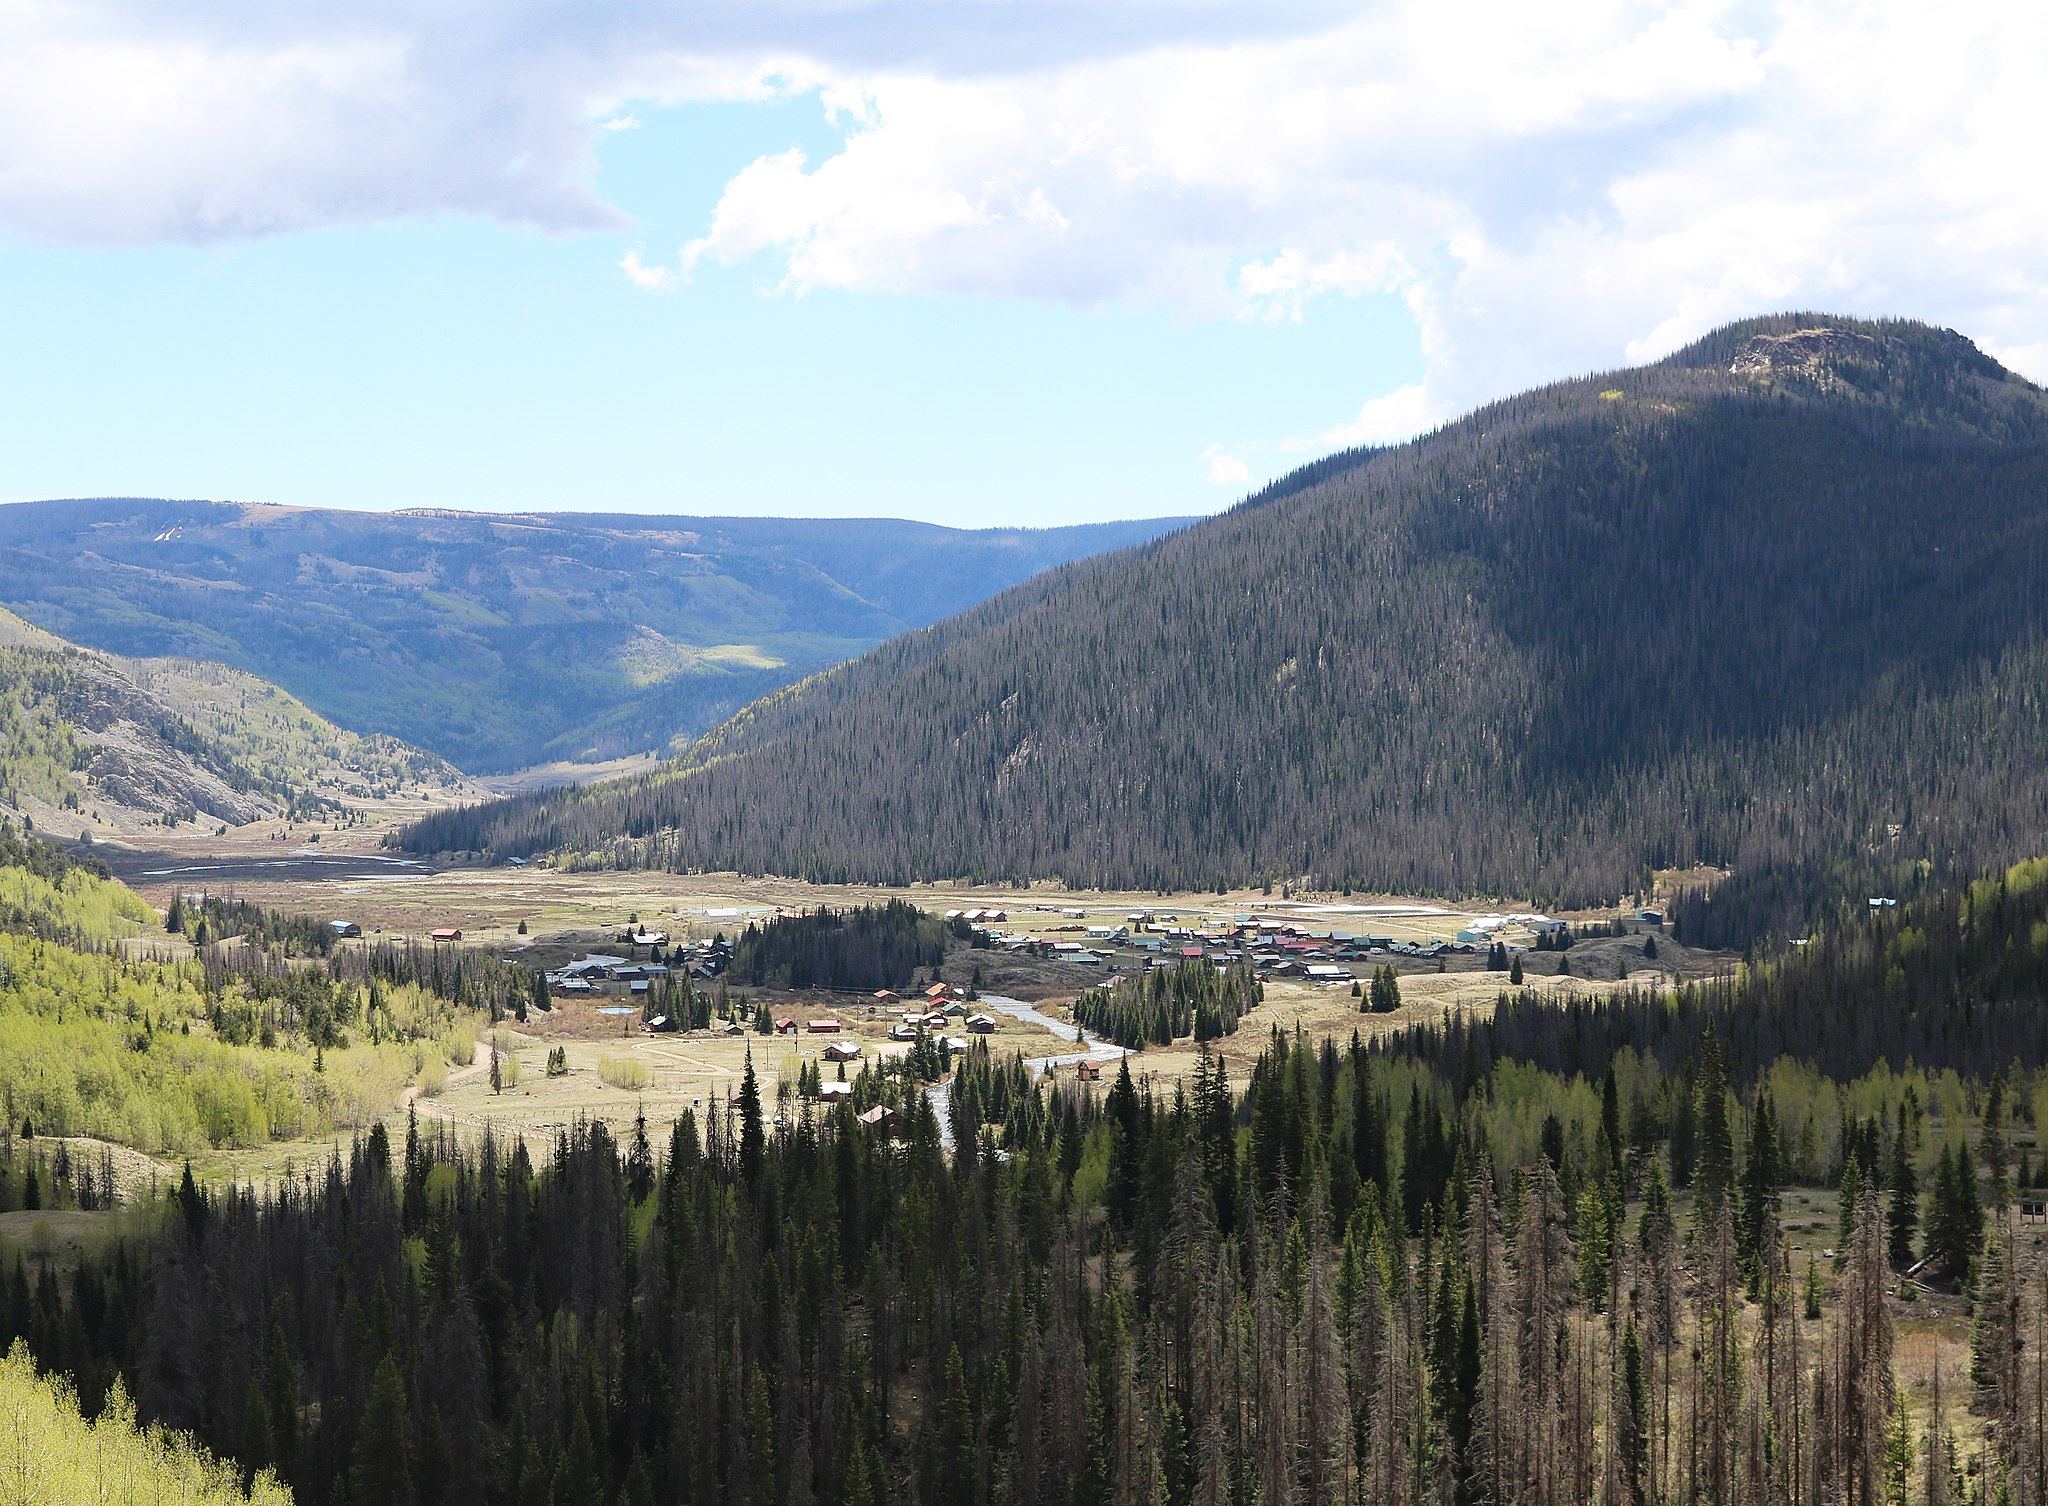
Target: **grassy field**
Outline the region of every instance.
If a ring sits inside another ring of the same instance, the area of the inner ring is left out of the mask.
[[[1142,910],[1193,926],[1248,913],[1413,941],[1450,940],[1476,914],[1532,908],[1512,899],[1456,906],[1395,896],[1288,895],[1257,890],[1175,895],[939,884],[896,890],[727,874],[561,873],[542,867],[436,867],[392,862],[380,834],[405,812],[387,803],[361,826],[324,830],[318,848],[305,845],[311,831],[282,822],[260,823],[219,836],[181,833],[147,850],[101,848],[127,882],[160,907],[176,892],[202,886],[283,910],[355,920],[373,937],[420,936],[437,927],[460,926],[466,941],[516,953],[535,947],[600,950],[630,918],[684,940],[732,932],[777,910],[876,903],[899,897],[931,910],[1002,909],[1007,929],[1057,939],[1083,939],[1086,929]],[[492,1094],[483,1059],[415,1097],[420,1115],[470,1129],[489,1125],[529,1137],[537,1150],[580,1114],[626,1130],[639,1112],[657,1129],[691,1106],[702,1112],[736,1089],[748,1049],[770,1102],[824,1039],[640,1035],[635,1020],[569,1003],[520,1027],[518,1084]],[[1455,957],[1441,974],[1423,962],[1402,973],[1403,1007],[1396,1014],[1362,1015],[1347,989],[1280,982],[1219,1048],[1240,1080],[1274,1028],[1343,1039],[1457,1011],[1490,1010],[1507,977],[1483,970],[1477,957]],[[1573,950],[1576,972],[1592,961],[1599,977],[1548,976],[1555,960],[1532,953],[1528,986],[1549,993],[1605,991],[1627,974],[1640,942]],[[333,1136],[207,1156],[207,1173],[263,1180],[293,1161],[325,1156]],[[862,1000],[817,995],[795,1000],[848,1017],[871,1055],[902,1050],[885,1039],[893,1015],[866,1016]],[[1198,1053],[1187,1043],[1134,1056],[1133,1071],[1166,1089],[1191,1069]],[[1041,1054],[1055,1043],[1041,1028],[1005,1019],[992,1048]],[[608,1085],[598,1069],[607,1055],[645,1064],[648,1085],[637,1090]],[[1055,1016],[1093,974],[1067,967],[1064,985],[1017,992],[1042,1001]],[[569,1075],[547,1078],[546,1056],[558,1044],[568,1053]],[[792,1000],[769,991],[778,1014]],[[1579,923],[1619,912],[1570,916]]]

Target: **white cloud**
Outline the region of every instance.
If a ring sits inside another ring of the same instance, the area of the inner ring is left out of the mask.
[[[1238,486],[1248,482],[1251,476],[1250,468],[1240,459],[1226,452],[1219,441],[1208,445],[1197,458],[1206,468],[1206,480],[1210,485]]]
[[[843,136],[836,151],[763,157],[736,174],[676,264],[621,261],[636,286],[672,287],[697,264],[765,261],[781,288],[1019,296],[1087,306],[1165,305],[1183,316],[1302,321],[1330,300],[1381,292],[1404,298],[1421,332],[1426,376],[1328,432],[1330,443],[1395,437],[1479,400],[1559,374],[1657,356],[1729,317],[1790,305],[1921,316],[1959,327],[2040,377],[2048,345],[2048,179],[2031,162],[2040,78],[2048,65],[2048,9],[2027,6],[1931,7],[1914,0],[1591,0],[1559,8],[1509,0],[1382,0],[1382,4],[1015,0],[936,8],[903,0],[624,0],[617,6],[513,0],[485,8],[434,0],[279,9],[251,0],[0,0],[0,228],[67,242],[199,241],[451,211],[562,231],[623,223],[595,189],[595,142],[640,106],[814,95]]]
[[[1402,385],[1390,393],[1367,401],[1353,421],[1335,426],[1317,436],[1316,448],[1345,448],[1396,443],[1426,431],[1450,417],[1430,395],[1424,383]]]
[[[619,263],[620,268],[632,284],[643,291],[664,293],[674,291],[681,279],[677,269],[668,266],[646,264],[636,248],[627,251]]]

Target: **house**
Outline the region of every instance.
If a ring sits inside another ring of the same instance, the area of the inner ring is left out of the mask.
[[[872,1130],[877,1130],[892,1135],[901,1135],[904,1129],[903,1118],[899,1110],[877,1105],[856,1116],[860,1123]]]
[[[922,1017],[919,1022],[922,1027],[930,1031],[942,1030],[947,1022],[947,1016],[942,1012],[933,1012]]]
[[[1075,1074],[1078,1081],[1099,1081],[1101,1073],[1101,1064],[1093,1059],[1083,1059],[1075,1063]]]
[[[889,1037],[892,1041],[905,1042],[914,1041],[919,1033],[915,1025],[908,1024],[897,1024],[890,1029]]]
[[[738,1037],[746,1034],[746,1027],[739,1022],[735,1021],[727,1024],[723,1029],[723,1034],[729,1037]]]
[[[966,1027],[971,1033],[992,1034],[998,1029],[998,1022],[994,1017],[984,1013],[978,1013],[967,1020]]]
[[[449,944],[460,943],[464,937],[460,928],[435,928],[430,933],[430,941],[439,944]]]
[[[1324,964],[1312,963],[1305,966],[1306,975],[1311,982],[1322,983],[1348,983],[1353,981],[1353,974],[1348,967],[1336,964]]]
[[[359,938],[363,934],[360,925],[354,922],[345,920],[337,920],[330,922],[332,933],[338,938]]]
[[[940,1003],[950,997],[952,991],[946,984],[936,982],[924,991],[924,997],[930,1002],[934,1004]]]
[[[839,1032],[842,1028],[841,1023],[838,1019],[831,1017],[818,1017],[810,1020],[805,1027],[810,1034],[827,1034]]]
[[[876,1003],[884,1006],[901,1003],[901,996],[894,991],[883,989],[875,992],[872,996]]]
[[[797,1033],[798,1023],[793,1016],[783,1016],[775,1019],[774,1024],[777,1034],[793,1035]]]
[[[1639,908],[1636,912],[1636,920],[1643,924],[1661,926],[1664,922],[1664,915],[1662,911],[1654,908]],[[1872,900],[1873,908],[1878,905],[1880,901]]]
[[[862,1048],[859,1042],[851,1040],[833,1041],[825,1047],[822,1053],[824,1060],[841,1063],[859,1060],[862,1054]]]
[[[947,1002],[942,1012],[947,1016],[952,1017],[964,1017],[967,1012],[967,1007],[964,1002],[957,1000]]]
[[[648,932],[644,930],[636,933],[630,931],[623,934],[620,939],[622,943],[631,946],[640,946],[651,947],[667,945],[667,938],[665,932]]]
[[[816,1097],[822,1102],[851,1101],[854,1087],[853,1083],[840,1081],[823,1081],[818,1084]]]

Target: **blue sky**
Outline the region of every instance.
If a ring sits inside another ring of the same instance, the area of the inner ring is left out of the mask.
[[[121,494],[195,496],[359,508],[614,509],[648,512],[906,516],[959,525],[1057,523],[1214,510],[1321,449],[1313,437],[1422,372],[1414,323],[1397,297],[1351,299],[1304,323],[1201,317],[1135,300],[1092,309],[1019,297],[781,289],[772,265],[705,266],[667,293],[639,291],[617,265],[630,248],[673,248],[704,229],[723,183],[757,157],[801,146],[822,158],[838,144],[815,94],[767,104],[715,103],[633,111],[634,128],[603,132],[598,190],[631,219],[624,227],[548,232],[455,215],[194,246],[90,247],[6,244],[0,258],[0,423],[9,497]],[[1211,445],[1242,461],[1251,478],[1209,481]]]
[[[1483,402],[1553,378],[1653,359],[1724,321],[1787,307],[1917,317],[1959,329],[2027,376],[2048,378],[2048,181],[2032,160],[2048,8],[1938,8],[1896,0],[1591,0],[1564,9],[1500,0],[682,0],[359,0],[346,7],[281,7],[264,0],[12,0],[0,28],[0,497],[141,493],[310,504],[909,516],[960,524],[1056,522],[1210,510],[1329,448],[1403,439]]]

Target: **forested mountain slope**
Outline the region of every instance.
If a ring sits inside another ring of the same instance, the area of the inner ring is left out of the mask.
[[[1976,869],[2048,846],[2048,656],[2041,637],[2048,564],[2048,399],[1951,331],[1788,315],[1731,326],[1651,367],[1562,383],[1495,405],[1409,445],[1328,459],[1227,514],[1134,550],[1066,567],[746,710],[663,773],[570,796],[534,797],[428,819],[408,839],[419,849],[566,852],[583,860],[769,869],[818,878],[1057,877],[1081,884],[1175,887],[1285,877],[1400,891],[1524,893],[1567,904],[1629,891],[1648,867],[1708,861],[1823,888],[1831,865]]]
[[[476,789],[446,761],[383,735],[360,736],[332,725],[274,685],[222,665],[177,659],[125,659],[78,648],[0,609],[0,809],[71,836],[82,830],[113,834],[167,821],[238,825],[291,812],[312,813],[341,803],[429,787],[444,794]]]
[[[677,518],[566,514],[371,513],[139,499],[104,499],[0,505],[0,601],[70,640],[120,654],[217,660],[263,675],[336,722],[361,732],[386,731],[480,773],[638,753],[698,734],[759,695],[970,606],[1050,565],[1157,536],[1177,519],[1038,530],[954,530],[901,521]]]

